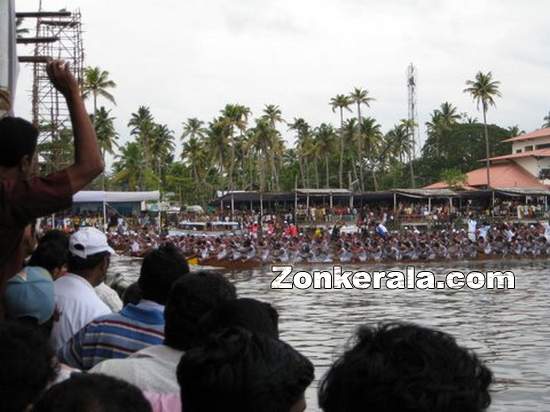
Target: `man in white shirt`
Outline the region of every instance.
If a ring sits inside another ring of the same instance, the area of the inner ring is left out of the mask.
[[[110,256],[115,254],[114,250],[108,245],[106,236],[96,228],[86,227],[74,233],[69,239],[69,252],[68,273],[54,282],[55,295],[57,308],[60,314],[59,321],[54,324],[51,336],[52,347],[56,350],[63,346],[71,337],[95,318],[111,313],[110,309],[97,295],[94,288],[104,281],[110,262]]]

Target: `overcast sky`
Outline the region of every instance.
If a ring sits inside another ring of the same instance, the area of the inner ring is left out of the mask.
[[[439,0],[287,0],[275,1],[253,0],[160,0],[156,1],[128,0],[43,0],[44,10],[81,9],[85,33],[86,64],[108,70],[118,86],[113,92],[118,104],[112,108],[122,141],[129,139],[127,123],[131,113],[141,105],[148,105],[158,121],[167,124],[180,137],[182,121],[192,116],[209,121],[229,102],[248,105],[257,116],[265,104],[278,104],[286,120],[303,116],[313,127],[324,121],[337,124],[338,118],[328,106],[329,99],[339,93],[348,93],[355,87],[366,88],[376,100],[366,113],[376,118],[386,131],[407,114],[406,68],[411,61],[418,69],[418,105],[422,136],[429,113],[445,100],[457,105],[460,111],[480,118],[470,97],[462,92],[466,79],[472,79],[477,71],[491,71],[501,83],[502,97],[488,115],[488,120],[506,127],[516,125],[527,131],[539,128],[550,107],[550,0],[443,1]],[[30,117],[31,67],[21,66],[16,107],[19,115]],[[16,0],[17,11],[31,11],[37,8],[38,0]],[[281,127],[284,136],[293,142],[291,134]]]

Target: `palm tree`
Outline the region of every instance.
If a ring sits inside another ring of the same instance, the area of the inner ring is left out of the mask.
[[[368,149],[365,157],[373,163],[381,145],[383,137],[381,130],[381,125],[372,117],[363,118],[359,126],[361,131],[359,135],[362,141],[361,146]],[[371,168],[374,190],[378,190],[378,187],[375,168]],[[360,162],[360,168],[363,169],[364,159],[363,157]]]
[[[352,103],[356,104],[357,112],[357,124],[362,124],[361,111],[361,105],[365,105],[368,109],[370,106],[370,102],[374,101],[375,99],[369,96],[369,92],[365,89],[361,89],[356,87],[351,93],[349,97]],[[363,157],[362,143],[361,132],[361,128],[358,128],[359,135],[356,140],[358,153],[357,153],[360,164],[361,164]],[[364,190],[364,182],[363,169],[364,168],[360,167],[360,177],[359,175],[361,189]]]
[[[269,120],[270,127],[278,133],[277,128],[277,124],[285,121],[282,117],[282,113],[278,105],[269,104],[264,107],[264,117]],[[271,152],[269,160],[271,165],[271,171],[274,190],[279,190],[279,176],[275,160],[274,152]]]
[[[235,128],[239,129],[242,135],[246,127],[248,121],[248,117],[250,113],[250,109],[244,106],[236,104],[227,104],[221,112],[222,119],[225,125],[228,136],[230,148],[230,153],[228,177],[229,180],[228,185],[229,190],[234,190],[233,175],[235,163],[235,153],[236,145],[234,133]]]
[[[144,165],[143,150],[137,142],[130,142],[121,148],[120,154],[116,155],[116,160],[114,164],[114,174],[113,181],[124,184],[130,190],[139,190],[143,188]]]
[[[187,121],[182,123],[183,127],[183,132],[181,136],[182,142],[185,138],[198,139],[203,139],[206,133],[204,126],[204,122],[196,118],[188,118]]]
[[[344,149],[343,126],[344,121],[343,116],[343,110],[345,109],[351,111],[349,107],[351,103],[350,98],[345,95],[339,94],[330,100],[329,104],[331,105],[333,113],[334,112],[339,109],[340,117],[340,147],[339,170],[339,187],[343,189],[343,165]]]
[[[324,123],[317,127],[314,132],[315,138],[315,143],[317,147],[318,152],[320,156],[324,157],[325,163],[325,187],[328,188],[330,187],[330,182],[329,159],[334,151],[334,146],[336,135],[334,128],[330,125]]]
[[[145,106],[140,106],[137,112],[131,114],[131,118],[127,126],[131,128],[130,134],[136,137],[136,142],[141,145],[144,155],[144,163],[146,168],[150,169],[152,165],[151,160],[152,151],[151,144],[153,142],[156,124],[149,108]]]
[[[550,110],[549,113],[543,118],[544,124],[543,122],[542,128],[550,128]]]
[[[91,116],[92,118],[101,152],[103,159],[106,153],[113,154],[114,152],[114,148],[118,148],[117,140],[119,136],[114,126],[115,117],[111,117],[111,110],[107,110],[103,105],[98,110],[95,117]]]
[[[477,105],[478,110],[481,103],[483,115],[486,149],[486,161],[487,183],[487,187],[490,187],[490,153],[489,140],[486,116],[489,106],[496,106],[494,98],[502,96],[499,90],[500,81],[493,80],[491,71],[485,74],[480,71],[476,75],[474,80],[467,80],[465,85],[469,86],[462,91],[470,94]]]
[[[94,116],[96,114],[97,108],[97,99],[99,95],[116,105],[115,99],[112,94],[108,93],[108,89],[116,88],[116,83],[109,79],[109,72],[102,70],[98,67],[86,67],[84,71],[83,94],[83,98],[87,98],[91,95],[93,99]]]
[[[258,160],[257,164],[260,178],[260,191],[265,191],[266,187],[266,178],[267,172],[266,168],[269,164],[270,153],[273,142],[276,137],[277,133],[276,129],[272,128],[269,120],[265,117],[262,117],[256,120],[256,125],[251,131],[252,145],[258,156]]]
[[[289,130],[293,130],[297,132],[296,141],[296,155],[297,153],[299,167],[302,185],[303,188],[307,187],[306,183],[306,179],[307,175],[305,171],[307,168],[307,157],[309,141],[311,140],[311,130],[309,124],[302,118],[294,118],[293,122],[288,124]]]

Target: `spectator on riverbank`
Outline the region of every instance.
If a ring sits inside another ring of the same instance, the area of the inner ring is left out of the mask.
[[[32,266],[27,266],[14,276],[8,280],[4,297],[5,301],[7,316],[11,319],[37,327],[38,327],[44,332],[44,336],[49,337],[53,325],[55,309],[55,304],[54,283],[48,271],[42,267]]]
[[[55,322],[52,331],[52,343],[55,350],[59,350],[72,336],[94,319],[112,312],[101,300],[97,295],[94,288],[105,279],[110,262],[110,257],[114,252],[107,242],[106,235],[94,228],[82,228],[70,237],[68,270],[69,272],[54,282],[56,302],[60,315],[59,321]]]
[[[177,248],[171,244],[167,244],[147,254],[143,261],[138,282],[142,297],[138,304],[127,304],[120,313],[114,313],[97,318],[88,324],[69,340],[58,353],[59,359],[69,365],[80,369],[87,370],[104,360],[126,358],[131,354],[149,346],[162,344],[164,340],[164,309],[170,291],[175,281],[189,273],[189,269],[185,258]]]
[[[175,282],[169,296],[165,311],[165,340],[163,345],[150,346],[135,353],[125,359],[115,359],[103,361],[91,369],[91,373],[102,373],[122,379],[137,386],[144,391],[160,394],[179,394],[179,388],[175,374],[177,365],[183,353],[197,343],[201,337],[198,322],[207,313],[219,305],[227,301],[236,299],[236,291],[234,286],[219,273],[205,272],[190,273]]]
[[[45,268],[49,273],[54,281],[66,273],[68,260],[68,250],[69,242],[68,237],[63,231],[53,230],[48,232],[39,240],[38,245],[32,254],[28,263],[28,266],[35,266]]]
[[[50,346],[46,337],[33,327],[13,322],[0,322],[0,411],[5,412],[21,412],[29,410],[49,384],[55,380],[57,373],[57,367],[54,361],[54,353]]]
[[[458,345],[453,337],[445,333],[411,324],[388,324],[377,327],[362,326],[357,333],[355,345],[346,351],[332,366],[321,382],[319,393],[319,404],[324,412],[382,411],[387,412],[413,411],[418,412],[478,412],[486,410],[492,402],[488,389],[492,381],[492,373],[477,357],[474,353]]]
[[[182,410],[186,412],[206,412],[227,410],[246,412],[267,412],[278,411],[301,412],[306,408],[304,393],[314,378],[314,367],[309,360],[283,341],[273,339],[265,335],[258,335],[241,328],[233,328],[212,336],[204,343],[189,350],[184,354],[177,368],[177,376],[181,389]]]
[[[51,387],[34,407],[33,412],[115,412],[151,412],[151,406],[139,389],[127,382],[104,375],[92,375],[76,373],[65,381]]]
[[[45,177],[30,177],[34,169],[38,132],[34,126],[21,118],[5,117],[0,120],[0,296],[3,296],[6,281],[22,268],[25,257],[22,242],[24,228],[35,219],[70,207],[72,203],[72,195],[84,187],[103,171],[104,165],[98,146],[95,132],[85,108],[77,82],[66,64],[55,60],[47,64],[48,75],[55,87],[66,99],[72,122],[72,128],[75,138],[74,142],[75,162],[69,167]],[[3,306],[0,304],[0,318],[4,317]]]

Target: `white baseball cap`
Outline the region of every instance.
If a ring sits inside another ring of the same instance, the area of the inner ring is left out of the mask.
[[[91,227],[85,227],[80,229],[69,237],[69,252],[75,256],[85,259],[90,256],[103,252],[108,252],[112,255],[116,255],[115,251],[108,244],[106,235],[98,229]]]

